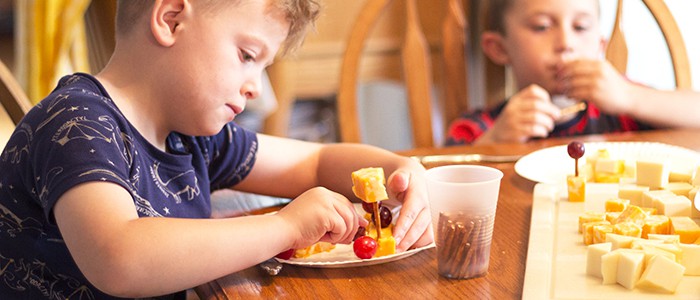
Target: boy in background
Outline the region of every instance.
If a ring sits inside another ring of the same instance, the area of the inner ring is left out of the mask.
[[[509,142],[525,142],[533,138],[538,138],[642,130],[667,127],[700,127],[700,95],[692,91],[661,91],[631,82],[618,73],[610,63],[599,58],[605,47],[605,43],[599,27],[599,0],[495,0],[489,2],[487,29],[482,35],[482,47],[485,55],[495,63],[511,67],[518,91],[506,101],[490,109],[466,114],[450,123],[447,144],[471,144]],[[586,109],[574,115],[562,115],[562,105],[557,106],[559,98],[569,105],[579,102],[586,102]]]
[[[371,146],[338,144],[322,145],[257,134],[239,127],[231,120],[243,111],[247,101],[259,95],[262,70],[271,64],[281,44],[283,51],[296,48],[320,8],[315,0],[198,0],[125,0],[118,3],[116,49],[105,69],[95,76],[75,74],[62,78],[54,91],[23,118],[0,157],[0,262],[0,296],[10,299],[73,298],[87,299],[134,298],[162,296],[185,298],[181,291],[254,265],[290,248],[302,248],[317,242],[350,243],[359,227],[368,223],[356,213],[351,202],[351,172],[362,167],[383,167],[389,176],[387,184],[388,194],[403,204],[394,232],[398,252],[433,242],[422,166],[410,159]],[[242,191],[295,199],[277,214],[211,220],[210,191],[234,186]]]

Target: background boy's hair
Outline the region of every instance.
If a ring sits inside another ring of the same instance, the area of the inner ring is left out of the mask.
[[[513,0],[492,0],[487,2],[485,28],[486,31],[494,31],[499,33],[505,36],[505,25],[504,18],[507,10],[509,9],[513,2]]]
[[[290,26],[288,35],[281,48],[280,53],[285,54],[291,52],[300,47],[309,28],[313,27],[315,21],[319,15],[320,9],[320,5],[317,0],[268,0],[268,3],[280,10],[286,15],[286,19]],[[115,32],[117,37],[127,35],[134,30],[135,24],[139,23],[140,19],[148,15],[154,2],[151,0],[117,0],[117,6],[116,23]],[[242,0],[194,0],[201,4],[201,7],[207,10],[206,12],[216,12],[221,5],[237,5]]]

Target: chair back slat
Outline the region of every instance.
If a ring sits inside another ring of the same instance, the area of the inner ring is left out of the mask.
[[[0,63],[0,103],[6,111],[15,125],[17,125],[27,112],[31,109],[32,105],[26,94],[13,74],[1,60]]]

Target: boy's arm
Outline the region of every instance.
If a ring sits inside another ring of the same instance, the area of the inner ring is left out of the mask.
[[[300,193],[315,186],[322,186],[339,193],[350,199],[355,199],[352,190],[351,172],[366,167],[382,167],[389,178],[387,184],[389,196],[400,201],[403,205],[394,233],[397,239],[399,252],[413,246],[422,246],[432,242],[432,234],[426,189],[423,174],[425,170],[423,166],[409,158],[372,146],[357,144],[317,144],[263,135],[258,135],[259,147],[256,162],[252,171],[235,189],[244,191],[293,198]]]
[[[131,195],[122,187],[112,183],[100,182],[89,182],[70,189],[60,197],[54,209],[55,219],[74,260],[87,279],[100,290],[115,296],[134,298],[167,294],[186,289],[254,265],[290,248],[305,247],[319,240],[346,243],[350,242],[362,220],[349,201],[340,195],[321,188],[314,189],[300,196],[298,202],[273,215],[253,216],[225,219],[201,219],[138,217]]]
[[[700,92],[686,90],[664,91],[633,83],[622,76],[607,60],[577,60],[564,65],[560,73],[562,88],[566,90],[569,97],[577,99],[586,99],[596,104],[601,110],[611,114],[626,114],[646,123],[661,127],[700,127]]]

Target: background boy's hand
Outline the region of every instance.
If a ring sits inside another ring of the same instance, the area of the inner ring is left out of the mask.
[[[400,169],[390,175],[387,181],[387,191],[391,198],[396,199],[402,203],[401,211],[395,225],[393,235],[397,242],[397,252],[406,251],[410,246],[420,247],[430,244],[434,240],[426,186],[421,174]]]
[[[294,233],[298,233],[298,237],[294,239],[295,243],[290,248],[297,249],[306,247],[320,241],[335,243],[351,243],[359,226],[367,226],[368,222],[357,213],[352,203],[342,195],[321,187],[317,187],[309,190],[300,195],[279,211],[278,215],[283,217]]]
[[[549,93],[541,87],[533,84],[523,89],[516,94],[512,96],[494,123],[493,127],[483,136],[493,142],[524,142],[533,137],[546,137],[555,125],[555,121],[559,118],[560,112],[559,108],[552,104]]]
[[[628,91],[631,83],[627,80],[606,60],[600,60],[580,59],[564,63],[558,71],[557,76],[560,80],[559,87],[570,98],[581,100],[587,100],[593,103],[605,112],[613,114],[625,113],[632,104],[629,102]]]

